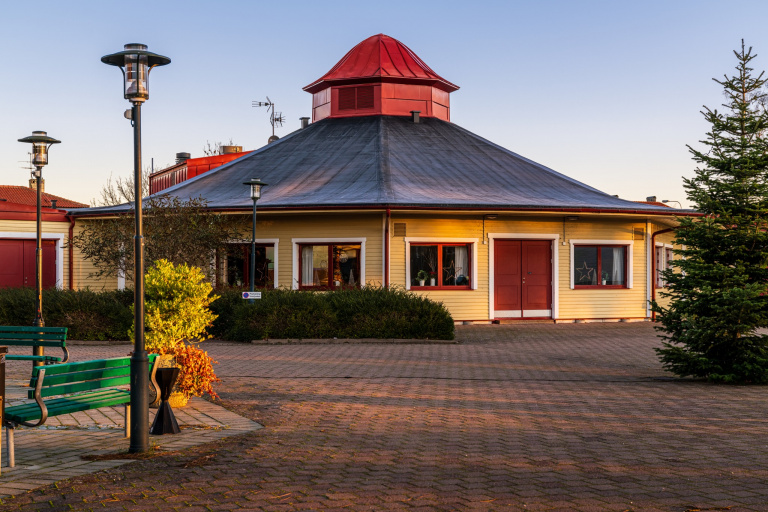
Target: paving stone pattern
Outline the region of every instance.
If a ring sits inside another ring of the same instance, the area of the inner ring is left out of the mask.
[[[167,456],[127,464],[86,475],[61,474],[66,480],[3,499],[0,510],[253,510],[276,511],[399,510],[695,511],[699,510],[768,511],[768,429],[766,388],[718,386],[690,380],[677,381],[662,371],[652,348],[659,345],[651,324],[549,324],[458,327],[459,344],[321,344],[249,345],[209,342],[204,345],[219,363],[221,405],[230,411],[264,425],[263,429],[180,450]],[[122,354],[127,347],[74,346],[74,360]],[[45,434],[63,439],[64,432],[54,430]]]

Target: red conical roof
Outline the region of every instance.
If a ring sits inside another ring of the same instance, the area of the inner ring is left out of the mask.
[[[453,92],[459,88],[438,75],[411,50],[401,42],[389,36],[381,34],[370,37],[361,42],[348,52],[328,73],[303,89],[308,92],[315,93],[329,86],[329,81],[335,84],[361,81],[368,82],[376,79],[389,82],[429,84],[447,92]]]

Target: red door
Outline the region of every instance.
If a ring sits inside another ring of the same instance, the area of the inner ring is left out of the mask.
[[[495,316],[500,318],[551,317],[552,283],[551,242],[534,240],[497,240],[494,244],[494,304]]]
[[[16,240],[2,239],[0,243],[0,287],[36,287],[36,240]],[[56,259],[55,242],[50,240],[42,240],[42,282],[43,288],[53,288],[56,284]]]

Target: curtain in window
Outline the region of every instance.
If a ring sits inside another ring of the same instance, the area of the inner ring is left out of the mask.
[[[455,247],[455,275],[457,280],[456,284],[459,284],[459,278],[462,276],[466,277],[469,276],[468,263],[468,250],[466,246],[460,247]]]
[[[612,284],[624,284],[624,262],[625,260],[624,255],[625,247],[614,247],[613,250],[613,267],[611,277]]]
[[[313,246],[304,246],[301,251],[301,270],[302,276],[301,285],[312,286],[314,282],[313,251]]]

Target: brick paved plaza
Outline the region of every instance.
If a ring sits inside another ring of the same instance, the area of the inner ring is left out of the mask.
[[[624,511],[768,510],[768,400],[765,387],[727,387],[673,379],[662,371],[651,347],[659,345],[651,324],[540,324],[458,327],[457,344],[325,344],[249,345],[209,342],[204,345],[220,364],[222,406],[263,425],[262,429],[71,479],[3,499],[1,510],[216,510],[315,511],[344,510],[601,510]],[[124,346],[73,346],[73,360],[126,354]],[[25,372],[14,366],[9,378],[23,378]],[[33,431],[17,433],[17,442]],[[17,447],[17,465],[24,456]]]

